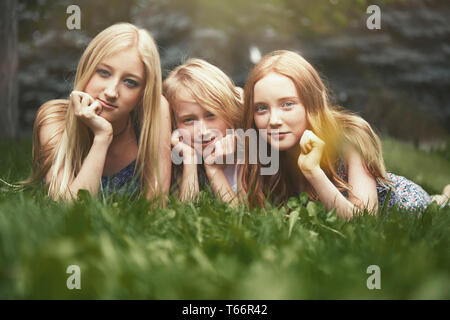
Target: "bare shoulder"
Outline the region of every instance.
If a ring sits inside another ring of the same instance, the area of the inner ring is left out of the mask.
[[[342,156],[346,167],[351,166],[361,166],[365,167],[364,159],[363,156],[358,148],[352,144],[346,143],[342,148]]]
[[[344,162],[346,168],[349,176],[349,181],[352,185],[356,181],[363,181],[366,183],[370,180],[371,182],[375,182],[375,179],[368,169],[366,164],[361,154],[356,148],[352,146],[348,146],[343,150],[343,154]]]

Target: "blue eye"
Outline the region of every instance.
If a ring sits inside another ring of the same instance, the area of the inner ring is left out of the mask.
[[[287,102],[286,102],[282,105],[285,107],[291,107],[295,104],[293,102],[289,101]]]
[[[111,76],[109,75],[111,74],[107,71],[103,69],[99,69],[96,71],[100,76],[105,77]]]
[[[215,117],[215,114],[209,113],[209,115],[208,113],[206,117],[208,118],[212,118]]]
[[[258,112],[263,112],[267,110],[267,107],[263,105],[258,105],[257,107],[256,105],[255,111]]]
[[[195,120],[192,118],[186,118],[181,121],[185,124],[191,123]]]
[[[131,79],[126,79],[124,80],[127,86],[131,88],[133,88],[139,86],[139,83]]]

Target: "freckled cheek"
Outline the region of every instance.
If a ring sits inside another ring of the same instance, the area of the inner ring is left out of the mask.
[[[263,129],[267,128],[268,124],[268,121],[269,117],[265,116],[255,116],[254,118],[254,122],[257,128],[259,129]]]
[[[292,116],[287,122],[291,128],[295,128],[296,133],[300,136],[302,135],[304,131],[308,128],[308,122],[306,116],[306,114],[303,110],[302,112],[298,112],[297,114]]]

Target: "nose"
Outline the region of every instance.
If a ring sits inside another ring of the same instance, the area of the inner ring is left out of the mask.
[[[276,109],[272,109],[272,111],[270,115],[269,125],[272,127],[278,127],[282,125],[282,122],[278,112]]]
[[[117,85],[115,82],[112,82],[105,88],[104,93],[106,98],[110,100],[114,100],[118,98],[118,94]]]
[[[208,128],[203,121],[199,121],[200,129],[200,131],[201,137],[205,137],[208,133],[209,129]]]
[[[197,141],[201,141],[206,134],[207,136],[208,130],[208,129],[204,122],[201,120],[194,122],[194,139]]]

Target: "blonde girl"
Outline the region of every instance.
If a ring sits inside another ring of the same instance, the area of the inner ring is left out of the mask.
[[[203,184],[209,184],[216,196],[228,202],[233,203],[237,201],[239,167],[236,163],[230,164],[222,158],[235,152],[236,142],[234,132],[226,130],[241,128],[243,112],[241,97],[241,92],[234,85],[231,79],[223,73],[220,69],[201,59],[191,59],[173,70],[164,81],[163,92],[169,102],[172,112],[174,125],[177,129],[172,136],[172,146],[175,152],[183,157],[183,164],[179,166],[174,166],[174,181],[179,190],[179,197],[184,200],[191,199],[196,195]]]
[[[243,188],[248,191],[250,203],[262,205],[269,194],[277,201],[282,202],[302,191],[307,192],[312,199],[319,200],[329,209],[335,207],[339,216],[349,218],[354,214],[355,210],[368,209],[373,213],[384,202],[390,189],[389,207],[397,205],[405,209],[416,209],[426,207],[431,201],[430,196],[419,186],[403,177],[386,172],[380,141],[368,123],[360,117],[338,107],[331,106],[328,98],[327,91],[316,70],[303,58],[297,53],[289,51],[275,51],[265,56],[253,69],[244,88],[245,128],[268,129],[262,138],[280,151],[280,167],[277,173],[271,176],[263,176],[259,174],[261,164],[246,164],[243,170]]]
[[[120,23],[109,27],[97,35],[90,43],[80,59],[75,77],[74,88],[69,99],[51,100],[42,105],[38,111],[34,126],[32,172],[24,184],[36,184],[45,179],[49,195],[55,199],[71,199],[77,196],[78,190],[85,189],[95,196],[102,187],[104,192],[112,192],[126,186],[140,190],[147,190],[146,196],[149,198],[168,190],[170,182],[170,115],[167,102],[162,96],[160,61],[156,45],[150,34],[145,30],[128,23]]]

